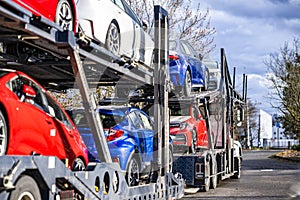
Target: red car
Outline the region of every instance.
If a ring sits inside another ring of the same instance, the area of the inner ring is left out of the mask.
[[[173,140],[174,152],[182,152],[182,151],[191,153],[195,153],[197,148],[208,148],[208,137],[206,123],[200,111],[197,107],[190,105],[175,104],[173,105],[169,105],[170,111],[171,112],[170,117],[170,134]]]
[[[48,92],[32,79],[24,73],[14,70],[0,69],[0,155],[34,155],[55,156],[64,161],[69,168],[73,170],[82,170],[88,163],[88,151],[77,129],[69,117],[59,104]]]
[[[51,21],[56,23],[64,29],[67,30],[76,31],[77,25],[77,20],[76,5],[74,1],[75,0],[12,0],[15,2],[26,9],[33,13],[34,15],[38,16],[42,16],[50,20]]]

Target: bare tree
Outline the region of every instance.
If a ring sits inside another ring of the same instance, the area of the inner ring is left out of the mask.
[[[253,141],[257,139],[258,137],[258,125],[257,121],[258,117],[258,111],[256,105],[253,103],[248,99],[247,102],[247,106],[245,110],[244,116],[244,120],[242,122],[242,126],[238,128],[236,132],[237,136],[243,145],[246,146],[247,138],[247,132],[249,131],[249,137],[251,138],[248,138],[250,141],[250,146],[253,147]]]
[[[271,75],[267,78],[273,83],[272,88],[274,92],[270,94],[270,97],[275,100],[277,104],[273,104],[273,107],[278,109],[282,114],[281,121],[285,129],[285,133],[292,136],[297,135],[298,139],[300,139],[300,42],[299,38],[295,38],[291,46],[287,41],[284,46],[284,47],[280,49],[280,53],[270,55],[269,61],[264,61]]]
[[[201,52],[202,56],[208,55],[216,46],[214,42],[214,35],[216,32],[215,28],[211,27],[209,15],[209,8],[204,12],[201,11],[200,6],[200,2],[191,0],[162,0],[160,5],[168,11],[169,17],[170,38],[175,39],[184,39],[189,41],[194,46],[197,51]],[[153,26],[154,22],[153,17],[153,11],[156,0],[127,0],[129,4],[133,9],[139,18],[147,22],[148,26],[148,32],[151,34],[153,30]]]

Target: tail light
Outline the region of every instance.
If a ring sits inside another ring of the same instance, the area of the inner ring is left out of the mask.
[[[172,60],[179,60],[179,56],[177,55],[169,55],[169,59]]]
[[[114,130],[110,129],[107,136],[107,141],[111,141],[116,139],[120,137],[124,134],[124,131],[122,130]]]

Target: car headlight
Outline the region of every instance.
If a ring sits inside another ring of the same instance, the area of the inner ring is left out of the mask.
[[[187,122],[183,122],[181,123],[180,124],[180,130],[182,130],[186,128],[188,124]]]

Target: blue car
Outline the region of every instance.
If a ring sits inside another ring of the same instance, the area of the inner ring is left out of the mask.
[[[183,40],[169,40],[169,68],[170,78],[176,90],[182,92],[185,96],[189,96],[192,91],[207,90],[209,79],[209,72],[207,67],[200,60],[199,56],[191,45],[187,41]]]
[[[143,111],[137,108],[118,106],[100,106],[98,109],[106,137],[109,150],[113,161],[119,163],[122,170],[126,171],[126,179],[129,185],[132,186],[137,185],[141,179],[149,178],[151,171],[151,163],[153,160],[154,134],[153,127],[153,123],[150,117]],[[86,120],[84,110],[72,110],[71,113],[73,119],[89,151],[89,158],[91,162],[99,159],[94,140]]]

